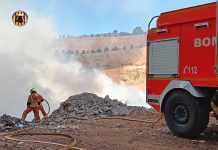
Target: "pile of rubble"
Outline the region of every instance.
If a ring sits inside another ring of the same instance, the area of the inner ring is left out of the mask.
[[[117,116],[132,116],[137,117],[144,116],[144,115],[148,116],[148,113],[152,111],[150,109],[142,107],[127,106],[127,104],[123,104],[123,103],[115,99],[110,99],[109,95],[104,98],[98,97],[97,95],[90,93],[83,93],[81,94],[75,95],[70,97],[64,102],[61,103],[59,108],[52,113],[49,117],[45,118],[40,122],[39,123],[28,122],[24,122],[20,119],[13,117],[5,115],[1,116],[0,119],[0,131],[2,131],[8,128],[8,127],[17,128],[21,128],[29,126],[29,127],[32,126],[45,125],[45,127],[51,125],[57,126],[58,125],[64,124],[65,121],[67,121],[67,118],[79,117],[82,118],[94,118],[98,117]]]
[[[18,118],[9,116],[10,115],[4,115],[0,116],[0,132],[12,129],[15,129],[22,128],[30,125],[29,124],[28,122],[25,122]]]
[[[98,116],[129,116],[137,111],[140,112],[147,112],[150,110],[149,109],[142,107],[135,107],[127,106],[127,104],[123,104],[123,103],[115,99],[113,101],[108,95],[104,98],[98,97],[97,95],[90,93],[83,93],[81,94],[69,97],[66,101],[61,103],[59,108],[52,113],[49,118],[62,118],[67,116],[74,117],[81,117],[90,118]]]

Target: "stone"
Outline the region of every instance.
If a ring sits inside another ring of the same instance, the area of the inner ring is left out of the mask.
[[[109,95],[106,95],[105,98],[105,100],[110,100],[110,99]]]
[[[80,110],[78,107],[74,107],[74,111],[77,112]]]
[[[142,135],[144,134],[141,132],[137,134]]]
[[[16,124],[21,123],[21,120],[17,118],[14,118],[14,123]]]
[[[118,122],[117,125],[118,128],[123,128],[124,127],[124,123],[122,122]]]
[[[117,108],[113,108],[111,109],[112,115],[116,116],[119,115],[119,110]]]
[[[198,142],[203,144],[207,142],[204,140],[199,140]]]
[[[23,128],[25,126],[23,124],[19,124],[17,125],[19,128]]]
[[[98,115],[99,114],[98,111],[93,111],[93,115]]]
[[[104,107],[103,110],[106,111],[110,111],[112,109],[108,107]]]
[[[129,110],[127,108],[124,108],[120,109],[120,115],[127,116],[131,115],[130,114]]]
[[[60,123],[64,120],[61,118],[57,118],[55,121],[55,123]]]
[[[195,144],[203,143],[202,144],[206,143],[206,141],[204,140],[193,140],[191,141]]]
[[[71,112],[69,116],[74,117],[76,117],[76,114],[74,110],[72,113]]]
[[[75,107],[72,106],[68,107],[68,112],[74,112],[74,108]]]

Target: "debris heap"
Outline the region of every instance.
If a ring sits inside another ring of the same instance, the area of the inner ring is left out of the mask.
[[[43,127],[49,127],[49,125],[53,126],[57,126],[65,124],[65,122],[68,122],[68,119],[75,117],[88,118],[104,117],[111,116],[130,116],[136,118],[146,116],[150,116],[147,114],[151,111],[148,109],[143,107],[129,106],[115,99],[110,99],[109,95],[104,98],[98,97],[97,95],[90,93],[83,93],[77,95],[71,96],[64,102],[61,103],[59,108],[52,113],[49,117],[42,119],[42,121],[38,123],[27,122],[23,122],[21,119],[13,117],[6,115],[1,116],[0,119],[0,131],[4,131],[9,129],[7,128],[12,128],[14,129],[26,127],[31,127],[40,125],[46,125]]]
[[[8,115],[3,114],[5,115],[0,116],[0,131],[3,131],[13,129],[22,128],[29,125],[29,124],[28,122],[24,122],[20,119],[15,117],[12,117]]]
[[[146,108],[142,107],[135,107],[127,106],[127,104],[123,104],[123,103],[115,99],[112,100],[108,95],[104,98],[98,97],[97,95],[90,93],[83,93],[81,94],[69,97],[66,101],[61,103],[59,108],[52,113],[50,117],[61,118],[62,118],[66,116],[77,117],[83,117],[90,118],[98,116],[129,116],[133,113],[138,112],[150,111]]]

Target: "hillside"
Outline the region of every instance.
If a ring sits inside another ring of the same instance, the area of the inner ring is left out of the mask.
[[[129,83],[140,82],[144,82],[145,78],[146,53],[146,35],[145,34],[141,35],[120,36],[110,37],[77,37],[63,38],[57,39],[54,46],[57,51],[61,53],[65,54],[66,58],[70,61],[76,58],[78,60],[86,67],[91,68],[96,68],[102,70],[116,82],[123,81]]]

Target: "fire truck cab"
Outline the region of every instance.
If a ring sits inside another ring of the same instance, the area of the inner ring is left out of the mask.
[[[157,18],[156,28],[149,29],[147,37],[147,75],[146,79],[147,95],[147,102],[157,110],[164,113],[166,123],[170,130],[177,135],[183,137],[195,137],[197,136],[206,129],[209,119],[209,112],[214,111],[217,117],[218,98],[216,92],[218,85],[218,60],[216,44],[217,43],[216,34],[216,28],[217,24],[216,17],[216,2],[207,4],[163,13]]]

